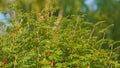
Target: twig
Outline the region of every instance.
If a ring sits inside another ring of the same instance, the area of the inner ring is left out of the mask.
[[[112,44],[111,49],[110,56],[109,57],[111,58],[113,51],[113,46]],[[112,68],[112,64],[110,63],[109,62],[109,67],[107,68]]]

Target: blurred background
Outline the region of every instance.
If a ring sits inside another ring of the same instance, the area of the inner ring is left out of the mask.
[[[49,9],[53,9],[55,6],[57,10],[58,10],[63,9],[64,11],[63,15],[66,16],[74,14],[83,14],[87,15],[83,18],[87,21],[91,21],[89,22],[95,23],[99,21],[106,21],[100,26],[98,27],[105,27],[109,25],[114,24],[114,25],[113,29],[109,32],[107,36],[108,38],[112,38],[114,40],[120,40],[120,0],[0,0],[0,28],[3,29],[0,32],[4,33],[5,29],[6,28],[1,28],[2,27],[1,25],[3,24],[7,26],[11,26],[11,24],[9,20],[10,18],[14,18],[17,17],[18,14],[24,14],[22,13],[30,12],[34,10],[36,13],[40,13],[44,8]],[[57,13],[54,13],[54,15],[57,15],[58,11],[55,12]],[[99,28],[98,30],[100,30]]]

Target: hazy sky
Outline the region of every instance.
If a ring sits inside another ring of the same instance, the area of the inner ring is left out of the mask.
[[[6,20],[10,18],[8,14],[4,15],[4,14],[0,12],[0,22],[4,22],[8,27],[10,25],[8,20]]]
[[[95,10],[93,11],[97,10],[97,6],[95,2],[95,0],[85,0],[85,4],[87,5],[89,10]]]

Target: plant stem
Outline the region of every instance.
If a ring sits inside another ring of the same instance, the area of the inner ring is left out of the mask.
[[[36,57],[36,68],[39,68],[39,47],[36,47],[37,56]]]
[[[89,37],[88,42],[90,41],[95,30],[95,26],[93,26],[93,28],[91,32]]]

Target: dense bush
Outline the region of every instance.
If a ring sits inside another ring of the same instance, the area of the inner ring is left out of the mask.
[[[59,9],[55,9],[57,8],[47,11],[44,10],[39,14],[33,11],[29,12],[20,13],[15,17],[17,18],[11,18],[10,22],[12,23],[12,26],[11,26],[7,28],[5,34],[1,34],[0,37],[0,66],[3,68],[113,68],[119,68],[120,66],[118,62],[118,56],[117,52],[113,47],[116,43],[120,43],[118,41],[114,41],[111,39],[106,38],[106,35],[112,27],[114,25],[111,25],[105,28],[103,28],[97,27],[100,25],[105,22],[101,21],[95,24],[85,20],[85,15],[81,14],[74,14],[74,13],[70,15],[62,15],[62,12],[60,8],[61,13],[58,12],[58,16],[54,14],[54,12]],[[47,13],[51,13],[50,15]]]

